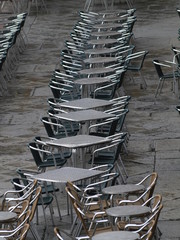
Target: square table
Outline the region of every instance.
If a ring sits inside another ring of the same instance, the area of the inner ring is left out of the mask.
[[[76,122],[81,124],[81,134],[86,134],[89,132],[87,131],[90,123],[90,121],[101,119],[106,119],[110,118],[115,117],[115,114],[111,114],[100,111],[95,110],[91,109],[88,110],[84,110],[72,112],[60,114],[53,115],[59,119],[67,121]]]
[[[67,148],[72,149],[72,157],[74,167],[76,164],[76,150],[79,149],[81,150],[80,159],[83,164],[83,169],[85,166],[85,161],[83,161],[84,151],[83,153],[84,148],[92,146],[99,144],[103,144],[111,142],[111,139],[97,136],[89,135],[75,135],[77,136],[73,136],[59,139],[54,139],[50,141],[47,141],[46,144],[51,146],[58,147],[63,147]]]
[[[79,168],[69,167],[62,167],[62,168],[46,171],[46,172],[34,175],[32,175],[32,178],[36,179],[39,181],[45,182],[45,185],[47,182],[51,182],[54,187],[54,183],[61,183],[65,184],[69,181],[74,182],[85,180],[96,177],[98,177],[104,173],[104,171],[95,170]],[[68,210],[69,212],[69,209]]]
[[[79,99],[66,102],[58,103],[58,106],[64,108],[66,108],[74,110],[84,110],[98,108],[114,105],[112,104],[115,104],[111,101],[104,100],[91,98],[82,98],[84,99]]]
[[[65,185],[68,181],[75,182],[88,179],[94,177],[99,176],[105,172],[97,170],[92,170],[80,168],[70,167],[63,167],[61,168],[52,170],[42,173],[31,176],[35,179],[42,181],[54,183],[65,183]]]

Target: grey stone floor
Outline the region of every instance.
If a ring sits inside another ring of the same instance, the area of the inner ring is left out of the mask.
[[[125,93],[132,96],[129,106],[129,113],[126,120],[126,124],[131,135],[128,145],[128,156],[123,157],[129,176],[129,182],[137,181],[150,172],[157,171],[159,176],[156,192],[162,194],[164,207],[161,213],[159,224],[161,230],[163,234],[161,239],[166,240],[170,239],[175,240],[180,239],[180,201],[180,130],[179,126],[180,122],[180,117],[174,107],[179,104],[179,100],[171,91],[170,83],[166,83],[160,96],[155,100],[154,95],[158,80],[156,73],[152,64],[152,59],[157,58],[172,60],[171,44],[180,45],[177,39],[180,22],[175,8],[180,5],[178,0],[162,0],[158,1],[152,0],[147,1],[139,0],[133,2],[136,9],[137,21],[134,28],[134,33],[133,44],[135,44],[137,50],[149,50],[143,69],[143,73],[148,85],[147,90],[140,89],[139,80],[138,76],[135,76],[135,83],[129,80],[127,75],[124,85]],[[10,179],[16,175],[15,169],[19,167],[35,168],[31,155],[26,145],[36,136],[45,134],[40,118],[45,115],[48,108],[47,98],[52,95],[48,87],[49,80],[53,71],[59,64],[60,52],[64,45],[64,41],[69,38],[69,35],[75,23],[78,19],[78,10],[83,9],[84,2],[79,0],[75,1],[71,0],[61,1],[63,0],[46,0],[48,12],[41,10],[36,15],[36,10],[33,4],[31,8],[30,14],[27,18],[24,30],[27,34],[28,38],[27,47],[21,56],[13,79],[8,83],[9,95],[0,98],[0,161],[1,165],[0,174],[1,181],[0,188],[1,191],[11,188]],[[63,220],[59,221],[58,217],[55,210],[56,225],[64,229],[69,230],[71,225],[65,209],[65,196],[62,192],[60,196],[60,202],[63,215]],[[43,218],[40,212],[40,223],[37,227],[42,239],[53,239],[53,227],[48,214],[49,226],[49,236],[44,231]],[[116,8],[127,8],[127,5],[115,0]],[[29,233],[28,240],[33,237]],[[99,9],[100,5],[93,6]]]

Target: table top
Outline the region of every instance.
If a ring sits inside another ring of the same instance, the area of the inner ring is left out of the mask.
[[[146,214],[151,213],[151,211],[150,207],[138,205],[127,205],[125,206],[120,206],[112,207],[106,210],[107,215],[114,217],[130,217],[141,216]]]
[[[0,211],[0,223],[4,223],[8,222],[15,221],[17,217],[17,214],[13,212],[5,211]]]
[[[59,103],[58,106],[67,108],[72,109],[82,110],[94,108],[109,106],[113,104],[113,103],[114,102],[105,100],[90,98],[82,98],[84,99],[79,99],[66,102],[62,103]]]
[[[102,192],[105,194],[109,194],[113,195],[118,194],[123,194],[137,192],[145,189],[146,188],[142,185],[130,184],[123,184],[121,185],[116,185],[112,186],[102,189]]]
[[[103,38],[105,39],[101,38],[99,39],[92,39],[87,41],[88,44],[97,45],[110,44],[117,43],[117,39],[109,38]]]
[[[85,74],[90,75],[99,74],[112,73],[116,71],[114,69],[109,67],[110,68],[105,67],[101,67],[99,68],[92,68],[84,69],[77,72],[80,74]]]
[[[109,28],[115,28],[122,27],[122,24],[120,23],[112,23],[114,22],[110,23],[109,22],[107,23],[99,24],[95,24],[94,23],[93,28],[97,29],[101,29],[106,28],[104,29]]]
[[[77,135],[75,136],[67,137],[59,139],[54,139],[50,141],[47,141],[46,144],[53,146],[60,147],[64,147],[74,149],[79,148],[92,146],[97,144],[101,144],[111,142],[111,140],[107,138],[97,136],[89,135]]]
[[[104,63],[117,62],[117,58],[115,57],[92,57],[94,58],[89,58],[82,60],[85,62],[83,63],[93,64],[100,63]]]
[[[33,175],[33,178],[38,180],[41,181],[51,182],[58,183],[67,183],[68,181],[75,182],[81,180],[87,179],[93,177],[103,174],[103,171],[93,170],[85,169],[81,168],[67,167],[63,167],[58,169],[47,171],[46,172],[35,175]]]
[[[88,110],[83,110],[71,112],[59,114],[55,114],[55,118],[56,117],[62,120],[77,122],[81,123],[82,122],[94,120],[101,119],[105,119],[116,116],[114,114],[104,113],[106,112],[99,111],[92,109],[86,109]]]
[[[106,48],[102,48],[96,49],[98,48],[91,48],[93,49],[88,49],[84,51],[85,54],[98,55],[103,54],[107,54],[116,53],[117,51],[117,49]]]
[[[111,80],[107,77],[92,77],[88,78],[81,78],[74,81],[75,84],[84,85],[92,85],[97,84],[110,82]]]
[[[117,15],[115,16],[100,18],[99,19],[98,17],[97,22],[101,23],[100,22],[102,23],[107,22],[117,22],[121,21],[128,18],[126,17],[128,16],[124,17],[120,16],[122,15],[118,16]]]
[[[104,37],[113,36],[117,36],[122,34],[122,32],[118,31],[92,31],[91,34],[91,36],[98,37]]]
[[[97,234],[91,238],[93,239],[91,240],[110,240],[114,239],[119,240],[138,240],[139,238],[139,234],[137,233],[132,232],[128,231],[112,231],[110,232],[105,232]]]

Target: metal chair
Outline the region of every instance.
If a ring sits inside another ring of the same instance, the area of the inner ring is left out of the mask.
[[[109,137],[112,139],[112,142],[107,146],[96,149],[92,154],[92,158],[87,162],[93,166],[108,164],[111,164],[115,166],[115,168],[119,173],[122,180],[122,182],[126,183],[126,179],[128,176],[123,162],[120,155],[121,154],[124,141],[125,140],[121,138],[121,136],[116,137],[112,136]],[[122,173],[121,166],[123,170],[123,172]],[[125,173],[125,177],[124,175]]]
[[[174,70],[172,66],[168,62],[155,59],[152,61],[155,67],[157,74],[159,78],[159,82],[155,93],[155,97],[156,99],[157,95],[161,93],[164,83],[165,80],[170,80],[172,81],[172,85],[174,85],[174,78],[178,75],[172,70]],[[174,92],[174,87],[172,87],[172,88]]]
[[[99,136],[103,137],[107,137],[112,135],[115,134],[117,125],[119,120],[119,118],[117,117],[113,117],[115,118],[110,118],[105,120],[101,122],[95,123],[97,124],[90,125],[89,130],[89,135]]]
[[[158,176],[157,172],[152,172],[146,176],[140,181],[135,185],[142,185],[146,188],[142,191],[137,193],[132,194],[132,193],[127,196],[130,199],[126,201],[128,202],[129,201],[130,203],[141,204],[141,205],[145,203],[149,199],[153,196],[154,190],[157,182]],[[137,197],[135,200],[134,197],[134,196],[138,196]],[[131,195],[132,197],[134,200],[131,200]],[[127,200],[123,200],[121,201],[125,201]],[[119,204],[121,202],[120,200]]]
[[[143,66],[145,58],[149,52],[147,51],[141,51],[139,52],[133,53],[128,55],[125,61],[125,63],[128,71],[129,70],[131,72],[138,72],[140,76],[142,83],[141,82],[142,86],[146,89],[147,88],[147,84],[142,74],[141,75],[141,70]]]
[[[39,171],[45,171],[47,167],[60,167],[64,166],[67,161],[67,157],[68,159],[71,155],[71,153],[67,154],[69,155],[67,156],[62,152],[61,154],[61,152],[54,154],[46,149],[48,145],[44,145],[42,142],[40,143],[34,141],[29,143],[28,146],[31,152],[36,165]]]
[[[86,234],[88,236],[91,238],[94,235],[101,232],[108,231],[112,231],[112,227],[109,221],[106,217],[106,215],[104,211],[96,212],[94,213],[92,218],[89,218],[88,211],[84,212],[83,209],[82,204],[78,204],[76,201],[73,206],[74,206],[75,211]],[[81,231],[79,231],[77,236],[79,236],[79,235]]]
[[[110,100],[114,98],[118,84],[117,82],[113,82],[108,84],[107,84],[101,87],[96,88],[92,94],[91,92],[91,95],[93,98],[106,100]]]
[[[53,117],[42,117],[41,120],[44,126],[48,136],[52,138],[64,138],[62,137],[77,135],[73,132],[71,132],[71,135],[67,130],[64,125],[60,124],[57,118]]]

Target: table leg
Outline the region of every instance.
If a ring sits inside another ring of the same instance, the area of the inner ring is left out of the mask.
[[[76,149],[72,149],[72,157],[73,167],[76,167],[77,163],[76,162]]]
[[[81,98],[88,98],[89,94],[88,93],[88,86],[86,85],[82,85],[81,90]]]

